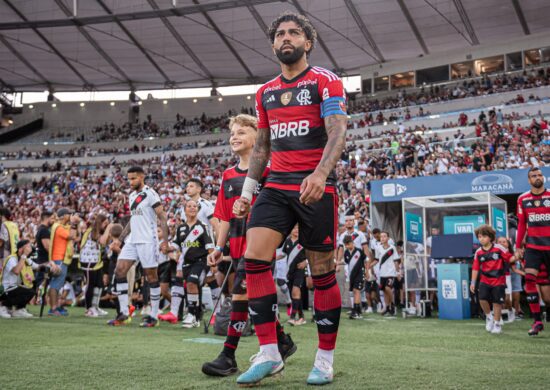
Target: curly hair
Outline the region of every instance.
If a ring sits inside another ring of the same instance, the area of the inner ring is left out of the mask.
[[[308,56],[315,46],[317,39],[317,33],[315,29],[309,20],[304,16],[300,14],[295,13],[287,11],[277,17],[271,24],[268,30],[268,35],[270,39],[271,43],[274,43],[275,37],[276,32],[280,24],[286,22],[293,22],[297,24],[304,32],[307,38],[311,43],[311,47],[307,54]]]

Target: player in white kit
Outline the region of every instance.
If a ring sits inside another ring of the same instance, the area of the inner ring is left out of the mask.
[[[157,220],[163,234],[163,240],[160,244],[161,251],[167,254],[168,246],[167,238],[168,234],[167,218],[157,192],[145,184],[145,173],[142,167],[131,167],[127,173],[130,185],[133,190],[129,197],[131,217],[130,221],[126,226],[120,238],[125,244],[119,255],[115,271],[115,289],[119,299],[120,313],[116,319],[109,321],[108,325],[115,326],[127,325],[130,321],[128,303],[128,283],[126,275],[134,262],[139,261],[144,271],[145,276],[150,287],[151,314],[144,317],[140,327],[153,327],[158,325],[158,313],[160,298],[160,286],[157,272],[158,264],[158,249],[159,245],[157,233]]]

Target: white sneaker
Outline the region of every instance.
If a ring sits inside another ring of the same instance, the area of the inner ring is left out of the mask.
[[[17,309],[12,311],[11,316],[13,318],[29,318],[29,313],[24,309]],[[32,315],[31,316],[32,318]]]
[[[200,324],[195,317],[195,316],[190,313],[187,313],[182,322],[182,328],[195,328],[200,326]]]
[[[416,308],[411,306],[407,310],[407,314],[413,316],[417,315],[416,314]]]
[[[511,309],[510,311],[509,309],[508,316],[508,320],[507,322],[509,323],[514,322],[516,318],[515,315],[515,309]]]
[[[491,332],[494,326],[494,322],[492,314],[490,314],[490,315],[486,317],[486,330],[487,332]]]
[[[85,316],[88,317],[94,318],[99,316],[98,312],[96,311],[94,307],[90,307],[85,313]]]
[[[324,385],[332,382],[334,374],[333,373],[333,368],[329,361],[325,359],[317,357],[314,363],[313,369],[311,371],[307,379],[307,384],[314,385]]]
[[[29,312],[28,311],[26,308],[22,308],[24,309],[20,309],[21,313],[26,317],[24,318],[31,318],[35,316]]]
[[[8,309],[4,306],[0,306],[0,318],[10,318],[12,317]]]
[[[97,312],[98,316],[104,316],[108,315],[108,312],[98,307],[95,307],[95,311]]]
[[[502,324],[501,326],[500,322],[495,322],[493,327],[491,331],[492,334],[501,334],[502,332]]]
[[[366,311],[366,312],[364,313],[369,314],[373,313],[373,311],[372,307],[369,306]]]

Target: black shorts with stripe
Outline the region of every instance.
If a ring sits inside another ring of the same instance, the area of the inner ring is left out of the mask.
[[[296,223],[300,225],[299,238],[299,243],[307,249],[322,252],[328,252],[335,249],[338,205],[338,198],[333,187],[326,191],[318,202],[310,205],[305,205],[300,202],[300,195],[299,191],[282,190],[277,188],[267,187],[262,190],[253,206],[247,228],[264,227],[280,232],[284,238],[288,236]]]

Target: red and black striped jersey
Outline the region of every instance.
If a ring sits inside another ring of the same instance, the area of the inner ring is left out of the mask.
[[[218,195],[214,212],[214,217],[230,223],[229,241],[230,251],[230,256],[236,260],[240,258],[244,255],[246,248],[246,226],[247,218],[240,219],[236,218],[232,211],[235,201],[240,198],[243,185],[245,179],[248,171],[239,169],[237,165],[225,170],[222,176],[222,181]],[[264,171],[262,179],[253,195],[252,204],[254,203],[259,192],[263,184],[269,173],[269,166]]]
[[[263,85],[256,94],[256,109],[259,129],[269,129],[271,141],[271,171],[265,187],[279,188],[289,190],[298,190],[304,178],[313,172],[320,162],[328,138],[323,117],[335,114],[345,114],[345,91],[341,79],[333,73],[323,68],[310,66],[294,79],[288,80],[281,75]],[[337,180],[332,172],[327,179],[328,191],[333,191]]]
[[[546,251],[550,250],[550,192],[547,188],[541,195],[535,195],[529,191],[523,194],[518,198],[517,209],[518,225],[516,239],[516,247],[521,249],[525,237],[525,247],[534,249]]]
[[[513,255],[503,247],[495,243],[489,250],[485,250],[481,247],[476,251],[472,269],[481,272],[480,282],[492,286],[500,286],[506,284],[505,269],[505,262],[509,262]]]

